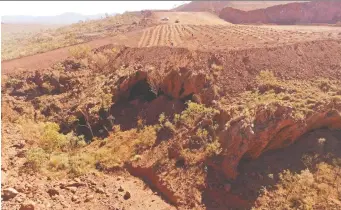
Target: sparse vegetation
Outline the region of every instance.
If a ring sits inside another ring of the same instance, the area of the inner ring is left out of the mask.
[[[317,107],[322,106],[337,100],[339,97],[337,93],[340,86],[337,81],[333,81],[325,79],[321,80],[307,82],[303,83],[299,81],[292,80],[288,81],[282,81],[277,79],[271,71],[262,71],[256,79],[259,83],[258,87],[252,91],[247,91],[241,94],[240,98],[235,99],[235,105],[230,106],[230,110],[233,115],[238,116],[243,115],[249,117],[254,116],[258,107],[267,107],[270,111],[274,112],[276,108],[275,107],[279,105],[293,108],[292,116],[298,120],[302,120],[308,115],[312,114]],[[329,87],[327,92],[325,91],[325,87]],[[324,89],[321,89],[321,84],[323,84]]]
[[[320,163],[316,166],[317,172],[312,172],[308,169],[303,170],[299,173],[293,173],[288,170],[283,171],[280,175],[280,180],[275,189],[270,191],[264,189],[261,197],[257,201],[257,207],[253,208],[254,210],[267,209],[339,209],[339,194],[338,190],[341,183],[340,176],[340,167],[326,163]]]
[[[132,129],[128,131],[121,131],[117,130],[107,138],[93,143],[93,147],[96,148],[96,145],[100,144],[105,141],[106,147],[102,147],[91,152],[96,158],[101,165],[106,168],[111,168],[122,167],[125,163],[139,159],[139,155],[143,152],[151,148],[154,144],[156,140],[156,134],[154,126],[145,126],[139,130],[135,129]]]
[[[73,175],[80,175],[82,170],[84,173],[86,170],[78,167],[84,166],[83,165],[75,167],[75,165],[73,156],[77,155],[77,150],[85,146],[86,144],[82,136],[76,136],[72,133],[66,134],[66,135],[59,133],[60,128],[58,124],[49,122],[45,123],[39,123],[37,124],[33,122],[26,122],[22,124],[22,131],[25,138],[32,146],[28,151],[26,155],[28,165],[32,170],[37,171],[53,172],[64,171]],[[32,130],[27,130],[29,126]]]
[[[257,158],[266,151],[281,148],[289,145],[312,130],[321,130],[340,127],[339,123],[341,95],[341,83],[337,79],[317,78],[310,77],[303,81],[291,79],[295,74],[283,75],[282,69],[259,71],[259,64],[253,66],[254,56],[241,56],[233,61],[232,56],[240,50],[231,50],[226,54],[185,50],[176,42],[175,47],[165,47],[161,50],[146,47],[142,49],[106,46],[93,50],[86,44],[70,47],[68,58],[44,70],[11,75],[2,79],[3,85],[2,120],[7,124],[3,134],[14,136],[5,148],[16,152],[12,157],[23,160],[19,170],[27,170],[25,174],[48,175],[52,183],[56,177],[66,178],[85,175],[76,180],[83,181],[94,174],[116,176],[116,172],[139,176],[149,182],[177,207],[196,208],[211,208],[211,201],[223,200],[231,195],[242,198],[245,194],[241,193],[238,176],[246,176],[248,181],[261,180],[265,183],[245,190],[249,199],[257,199],[260,185],[265,187],[254,208],[259,209],[332,209],[340,205],[339,182],[340,164],[332,163],[319,155],[305,154],[299,162],[302,171],[293,171],[288,164],[285,169],[257,171],[239,170],[247,160]],[[60,47],[90,40],[92,36],[103,37],[126,23],[116,23],[110,16],[103,22],[92,22],[91,34],[85,31],[88,23],[81,23],[49,32],[56,35],[56,40],[38,35],[23,47],[39,45],[42,51],[58,47],[52,43],[61,39]],[[152,27],[142,32],[139,46],[167,43],[180,34],[184,37],[204,28],[197,26],[162,25],[156,29]],[[322,136],[317,138],[314,147],[321,153],[338,141]],[[176,52],[169,61],[157,60],[165,57],[148,54],[150,49],[160,53]],[[34,48],[22,52],[23,56],[38,51]],[[222,30],[226,26],[213,26],[212,30]],[[296,78],[300,78],[310,72],[303,71]],[[298,51],[301,45],[289,47]],[[169,33],[175,26],[177,33]],[[338,64],[333,63],[333,68],[338,69]],[[13,159],[6,159],[12,166]],[[70,190],[65,188],[60,191],[64,193]],[[161,37],[169,34],[167,40]],[[234,183],[229,180],[237,177]],[[200,41],[195,35],[192,39]],[[145,23],[135,23],[140,26]],[[248,50],[242,53],[249,54]]]
[[[71,47],[69,50],[70,55],[75,58],[78,59],[84,59],[84,58],[88,57],[91,51],[91,50],[90,46],[86,45],[78,45],[80,46]]]
[[[181,113],[180,117],[180,121],[185,124],[189,126],[195,126],[198,120],[206,118],[207,119],[211,119],[215,114],[219,113],[219,111],[209,107],[205,107],[204,105],[195,103],[190,101],[186,103],[188,107],[184,112]],[[178,121],[177,117],[176,115],[176,121]]]
[[[59,48],[87,42],[91,40],[96,39],[110,35],[113,35],[112,27],[116,27],[117,31],[123,32],[127,26],[136,22],[141,18],[136,14],[126,13],[125,14],[109,17],[99,20],[93,20],[76,23],[68,26],[64,26],[56,29],[46,29],[39,32],[29,32],[13,33],[2,31],[2,60],[7,60],[39,53],[45,52]]]

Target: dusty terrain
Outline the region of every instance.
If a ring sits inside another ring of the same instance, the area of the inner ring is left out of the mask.
[[[60,27],[63,25],[57,25],[59,24],[54,25],[38,24],[6,24],[2,23],[1,26],[2,34],[3,36],[7,36],[11,34],[12,33],[23,33],[40,31],[48,29],[51,29]]]
[[[4,209],[59,209],[277,209],[341,209],[341,202],[338,191],[340,185],[341,105],[341,28],[328,26],[308,26],[238,25],[225,22],[212,14],[204,12],[186,12],[144,11],[139,14],[139,23],[132,23],[125,32],[81,44],[2,62],[2,196]],[[164,17],[169,17],[169,21],[160,21]]]
[[[25,25],[24,29],[27,28],[29,29],[18,33],[16,32],[13,27],[6,27],[6,23],[2,25],[2,38],[1,42],[2,46],[2,61],[18,58],[45,52],[69,46],[116,35],[121,33],[125,33],[136,29],[145,27],[145,25],[149,23],[140,19],[142,13],[125,13],[120,15],[116,15],[112,17],[108,17],[104,19],[98,20],[81,21],[77,23],[56,28],[46,28],[43,30],[37,31],[35,25]]]

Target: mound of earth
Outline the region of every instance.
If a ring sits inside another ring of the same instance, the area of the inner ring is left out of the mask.
[[[264,9],[260,9],[248,11],[244,11],[230,7],[226,7],[220,12],[219,17],[229,22],[238,24],[243,23],[268,23],[288,25],[289,24],[302,24],[325,23],[334,24],[341,20],[341,2],[337,1],[311,1],[313,2],[295,3],[291,3],[283,5],[279,5],[270,7]]]

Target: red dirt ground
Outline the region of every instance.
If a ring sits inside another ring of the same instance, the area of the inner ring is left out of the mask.
[[[1,209],[19,209],[22,202],[28,199],[34,201],[36,205],[35,208],[40,210],[47,209],[104,209],[113,210],[124,209],[128,210],[141,209],[147,209],[152,210],[156,209],[165,210],[174,210],[175,208],[161,199],[159,195],[151,190],[141,179],[132,176],[127,173],[121,172],[98,175],[89,173],[79,178],[80,186],[71,188],[61,186],[76,182],[69,179],[60,179],[48,178],[45,176],[39,176],[26,171],[24,154],[27,149],[24,138],[20,135],[20,128],[10,123],[2,124],[2,153],[1,180],[2,190],[11,187],[18,190],[19,194],[14,198],[6,202],[2,201]],[[58,194],[53,196],[49,196],[48,189],[54,189]],[[123,198],[126,192],[129,192],[131,197],[128,199]],[[16,145],[23,145],[21,148]]]

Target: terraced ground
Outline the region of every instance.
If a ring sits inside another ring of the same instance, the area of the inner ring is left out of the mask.
[[[137,46],[140,47],[167,46],[181,47],[193,49],[213,51],[218,50],[241,49],[257,47],[265,47],[278,46],[292,44],[299,42],[318,40],[339,39],[341,38],[341,28],[335,27],[322,26],[318,28],[306,26],[258,26],[236,25],[217,24],[211,25],[167,24],[165,24],[145,29],[141,33]]]

